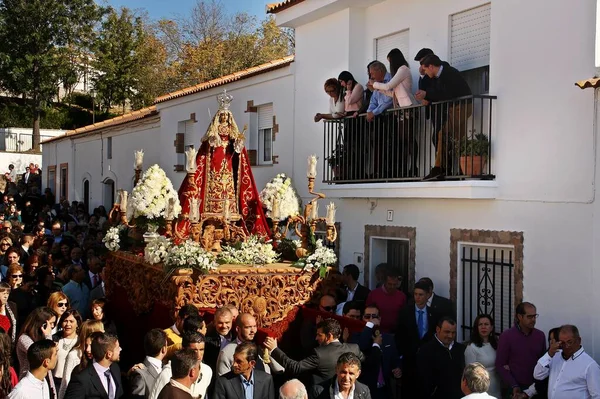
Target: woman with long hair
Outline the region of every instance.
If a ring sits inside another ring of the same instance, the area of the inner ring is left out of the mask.
[[[70,308],[69,298],[61,291],[51,293],[49,297],[47,303],[47,307],[53,310],[57,315],[60,319],[64,313]],[[56,334],[62,326],[57,323],[57,324],[52,333],[52,334]]]
[[[344,117],[345,115],[344,109],[345,105],[344,100],[342,97],[342,87],[337,79],[333,78],[326,79],[324,86],[324,90],[329,97],[330,108],[329,113],[325,114],[317,113],[314,118],[314,122],[318,122],[324,119],[326,120],[337,119]]]
[[[7,333],[2,329],[0,329],[0,369],[1,367],[0,376],[0,398],[6,398],[8,394],[15,386],[18,382],[17,374],[11,364],[12,341]]]
[[[62,378],[64,378],[64,372],[67,355],[75,345],[76,345],[80,328],[83,322],[82,318],[78,311],[74,309],[70,309],[63,313],[58,324],[61,326],[61,330],[52,337],[57,343],[58,349],[57,356],[58,358],[56,366],[53,372],[56,387],[60,387]]]
[[[1,238],[0,239],[0,256],[3,261],[5,258],[6,253],[12,246],[12,240],[9,236],[5,236]],[[8,266],[3,263],[5,262],[1,262],[4,264],[0,267],[0,273],[3,279],[7,278],[6,277],[7,270]]]
[[[364,89],[362,85],[356,81],[352,74],[348,71],[342,71],[338,77],[339,84],[345,89],[345,95],[344,99],[346,115],[350,115],[354,117],[358,115],[358,113],[362,106]]]
[[[88,362],[92,360],[91,347],[91,343],[89,340],[89,336],[94,332],[100,331],[104,333],[104,326],[102,322],[97,320],[87,320],[81,324],[76,343],[67,355],[63,372],[63,376],[58,395],[58,399],[63,399],[65,395],[72,373],[74,369],[82,370],[87,367]]]
[[[489,374],[490,378],[490,386],[487,392],[492,396],[499,398],[502,397],[501,392],[501,385],[499,377],[495,369],[496,352],[498,344],[494,329],[494,320],[490,315],[484,314],[479,314],[475,320],[471,332],[471,339],[465,351],[465,363],[468,364],[475,362],[479,362],[485,367]]]
[[[33,310],[26,319],[22,327],[21,332],[16,347],[17,356],[19,363],[19,377],[24,378],[29,368],[29,363],[27,357],[28,348],[35,342],[45,339],[50,339],[52,330],[57,320],[56,314],[49,308],[45,307],[41,307]]]
[[[31,254],[27,259],[25,263],[25,273],[29,275],[30,276],[34,277],[36,271],[39,266],[40,260],[40,258],[38,254]]]
[[[0,282],[0,326],[9,336],[13,345],[16,343],[17,325],[17,307],[15,303],[8,300],[11,290],[11,286],[5,282]]]
[[[105,310],[106,306],[106,300],[102,298],[92,300],[91,306],[91,310],[92,316],[94,320],[98,320],[103,322],[105,332],[115,335],[117,335],[116,325],[106,314]]]
[[[408,63],[403,54],[399,49],[395,48],[390,51],[387,56],[390,66],[390,73],[392,76],[391,80],[387,83],[383,83],[371,81],[368,83],[376,90],[380,91],[394,99],[394,108],[412,106],[415,102],[412,93],[412,77]]]

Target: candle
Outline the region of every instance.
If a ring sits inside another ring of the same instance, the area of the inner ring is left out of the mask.
[[[124,212],[127,208],[128,192],[124,190],[119,190],[121,191],[120,198],[120,209]]]
[[[194,173],[196,170],[197,166],[196,161],[196,157],[197,151],[193,146],[189,146],[187,150],[185,151],[186,161],[186,171],[189,173]]]
[[[316,154],[315,154],[308,156],[308,164],[307,177],[311,178],[315,178],[317,174],[317,158]]]
[[[143,162],[143,158],[144,154],[143,149],[135,152],[134,154],[135,156],[135,169],[137,170],[141,170],[142,168]]]
[[[313,203],[312,201],[311,218],[313,220],[319,219],[318,218],[318,210],[319,206],[317,201],[314,201]]]
[[[273,197],[272,212],[272,219],[276,220],[280,220],[280,214],[279,201],[277,197],[275,196]]]
[[[120,207],[121,197],[121,192],[122,190],[120,189],[116,191],[118,196],[116,200],[115,199],[115,204],[119,204]]]
[[[168,220],[172,220],[174,215],[175,201],[175,199],[171,197],[171,199],[170,197],[167,204],[166,215],[166,219]]]
[[[228,221],[230,217],[230,201],[227,199],[225,199],[224,202],[224,215],[225,221]]]
[[[196,198],[191,198],[190,203],[189,218],[191,222],[198,222],[199,218],[198,213],[198,199]]]
[[[327,207],[326,224],[329,226],[334,226],[335,224],[335,219],[336,207],[334,202],[331,202]]]

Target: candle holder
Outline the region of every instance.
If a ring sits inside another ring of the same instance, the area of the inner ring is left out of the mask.
[[[286,236],[291,226],[294,230],[295,234],[300,238],[301,245],[296,251],[296,255],[300,258],[305,257],[308,253],[308,240],[310,235],[315,233],[319,222],[327,222],[326,237],[327,241],[335,241],[337,238],[337,230],[335,226],[333,215],[329,216],[330,211],[328,206],[328,217],[310,217],[313,213],[313,207],[317,207],[317,201],[327,198],[323,193],[314,192],[315,177],[308,176],[308,188],[309,194],[315,197],[305,205],[303,215],[288,216],[285,227],[281,232],[279,225],[280,220],[273,218],[273,235],[276,241]]]
[[[142,170],[141,168],[138,168],[134,169],[135,176],[134,181],[134,185],[135,187],[138,183],[141,177]]]

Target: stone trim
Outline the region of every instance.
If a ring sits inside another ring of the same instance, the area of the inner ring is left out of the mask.
[[[458,229],[451,229],[450,246],[450,296],[455,305],[457,302],[457,292],[458,254],[458,243],[461,242],[472,244],[491,245],[511,245],[514,249],[514,257],[513,261],[514,265],[514,303],[515,305],[523,301],[523,261],[524,239],[523,232],[480,230]]]
[[[365,225],[364,242],[364,274],[365,286],[369,287],[370,283],[370,243],[372,237],[393,238],[400,238],[409,240],[409,252],[408,289],[411,293],[414,287],[415,279],[416,251],[416,228],[414,227],[378,225]]]

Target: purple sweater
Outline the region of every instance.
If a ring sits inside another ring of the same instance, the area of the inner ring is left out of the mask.
[[[502,333],[499,340],[496,358],[496,369],[505,383],[512,387],[518,386],[523,387],[528,387],[534,382],[533,373],[534,368],[538,360],[546,351],[546,343],[545,334],[541,331],[535,328],[529,335],[525,335],[516,325]],[[507,364],[509,370],[504,369]]]

